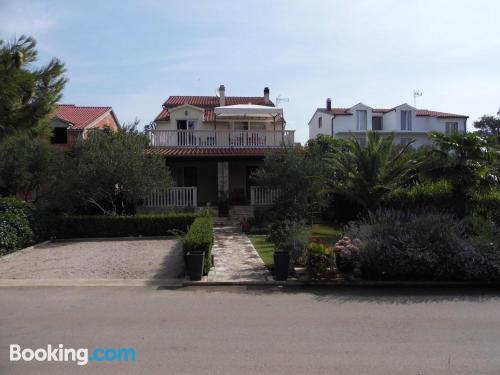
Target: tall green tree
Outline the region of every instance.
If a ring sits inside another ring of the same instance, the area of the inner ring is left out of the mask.
[[[132,212],[136,204],[148,195],[151,190],[158,188],[166,188],[172,183],[163,157],[144,153],[148,143],[148,139],[134,127],[126,127],[114,132],[107,128],[103,130],[91,130],[87,139],[76,144],[74,148],[66,155],[65,161],[61,167],[61,172],[53,189],[49,201],[51,206],[67,212],[93,209],[103,214],[114,215]]]
[[[49,189],[54,180],[55,175],[62,159],[62,151],[52,146],[46,138],[42,137],[32,137],[28,134],[19,134],[9,137],[3,141],[0,148],[0,195],[11,195],[22,194],[25,200],[34,198],[38,199]]]
[[[37,60],[36,40],[24,35],[9,43],[0,39],[0,141],[9,135],[30,130],[38,133],[48,121],[56,103],[61,97],[63,89],[67,80],[64,76],[65,71],[64,66],[58,59],[54,58],[46,65],[38,68],[33,67]]]
[[[456,204],[456,213],[462,217],[467,214],[468,209],[467,204],[472,194],[490,189],[491,187],[498,186],[498,180],[499,176],[495,174],[495,155],[490,149],[487,140],[474,133],[456,133],[446,134],[435,132],[429,134],[434,143],[433,155],[426,161],[426,165],[423,170],[427,174],[437,179],[445,179],[451,183],[454,197]]]
[[[412,157],[411,148],[411,143],[401,146],[394,144],[394,135],[383,136],[375,132],[367,132],[367,146],[362,145],[354,136],[348,139],[344,147],[336,149],[326,157],[331,166],[331,174],[325,178],[325,182],[331,192],[345,197],[357,203],[365,209],[370,211],[379,208],[382,200],[390,191],[402,185],[412,178],[421,161]]]
[[[495,116],[487,115],[483,115],[479,120],[474,122],[474,128],[478,129],[478,133],[482,138],[491,142],[495,144],[500,144],[500,109]]]

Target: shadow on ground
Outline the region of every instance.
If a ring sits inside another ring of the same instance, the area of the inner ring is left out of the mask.
[[[205,286],[201,287],[193,286],[179,289],[186,292],[193,291],[211,293],[234,293],[252,295],[274,295],[278,296],[284,294],[311,294],[318,302],[333,302],[337,303],[350,302],[363,302],[391,304],[438,303],[443,303],[453,301],[460,301],[481,302],[496,299],[500,302],[500,290],[496,287],[473,286],[469,287],[464,286],[458,287],[435,287],[427,286],[423,287],[407,286],[396,287],[392,286],[298,286],[285,286],[281,287],[269,286],[233,286],[223,287]]]
[[[153,286],[157,286],[162,284],[162,280],[172,280],[172,278],[177,278],[181,282],[184,278],[185,273],[184,268],[185,268],[183,255],[182,246],[179,240],[172,251],[164,257],[157,271],[153,277],[148,280],[147,285]]]

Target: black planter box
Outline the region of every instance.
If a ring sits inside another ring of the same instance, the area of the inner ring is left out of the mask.
[[[287,280],[288,276],[290,260],[290,257],[288,252],[274,252],[274,271],[275,279],[278,281],[283,281]]]
[[[198,281],[202,278],[204,270],[205,255],[204,252],[189,252],[186,254],[188,273],[191,281]]]

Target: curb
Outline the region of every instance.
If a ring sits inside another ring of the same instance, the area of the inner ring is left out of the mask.
[[[183,280],[179,279],[160,279],[156,280],[146,279],[0,279],[0,288],[5,287],[136,287],[169,288],[179,288],[183,286]]]
[[[489,287],[500,288],[500,282],[439,282],[430,281],[428,282],[401,281],[293,281],[276,281],[271,281],[184,281],[182,286],[203,286],[207,287],[228,286],[242,286],[293,287]]]

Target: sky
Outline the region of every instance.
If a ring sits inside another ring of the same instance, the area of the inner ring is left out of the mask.
[[[483,114],[495,114],[500,107],[500,1],[425,1],[378,0],[374,1],[294,1],[245,1],[233,0],[189,1],[144,0],[138,1],[48,1],[0,0],[0,39],[9,40],[24,33],[37,39],[41,66],[55,56],[65,63],[69,80],[61,102],[80,105],[112,106],[121,123],[129,123],[138,118],[143,126],[150,123],[161,110],[162,103],[171,95],[213,95],[220,84],[225,84],[227,96],[262,96],[264,87],[268,85],[273,101],[279,95],[290,100],[282,103],[287,121],[287,129],[296,130],[296,141],[305,142],[308,138],[308,122],[317,107],[324,107],[326,98],[331,97],[334,107],[350,107],[359,102],[375,107],[391,107],[404,103],[413,104],[413,90],[418,89],[424,94],[417,99],[417,107],[469,115],[468,127]]]

